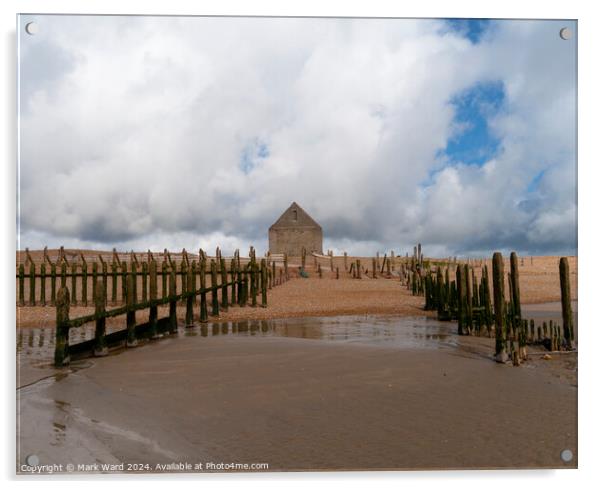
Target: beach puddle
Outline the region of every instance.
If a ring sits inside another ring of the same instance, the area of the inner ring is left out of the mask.
[[[281,319],[261,321],[244,321],[227,323],[205,328],[200,325],[201,334],[214,335],[228,334],[268,336],[324,341],[328,341],[407,348],[437,348],[443,346],[456,344],[449,324],[430,319],[417,317],[413,318],[357,316],[345,317],[328,317]]]
[[[196,337],[210,338],[227,335],[236,336],[282,337],[311,340],[340,342],[414,349],[425,348],[437,348],[457,345],[457,338],[453,335],[454,324],[426,318],[414,317],[338,316],[340,317],[327,317],[257,320],[231,322],[197,323],[190,327],[179,326],[177,338]],[[17,331],[17,354],[21,365],[38,366],[47,366],[52,362],[55,344],[55,330],[50,328],[24,328]],[[94,324],[71,330],[69,340],[71,345],[94,339]]]
[[[177,337],[182,338],[197,336],[210,339],[214,337],[229,335],[280,337],[324,341],[340,342],[410,349],[439,348],[452,346],[457,347],[459,338],[455,334],[456,322],[441,322],[433,319],[421,317],[367,316],[336,316],[332,317],[320,317],[220,322],[196,323],[190,327],[179,326]],[[54,353],[55,341],[55,331],[51,328],[22,328],[17,331],[17,353],[20,365],[34,367],[50,367]],[[561,306],[559,302],[522,305],[523,319],[534,319],[536,326],[540,326],[544,321],[562,322]],[[95,327],[92,323],[70,331],[69,340],[71,345],[94,339]],[[577,302],[573,301],[572,305],[576,334],[577,330]],[[107,334],[124,328],[118,326],[107,326]]]

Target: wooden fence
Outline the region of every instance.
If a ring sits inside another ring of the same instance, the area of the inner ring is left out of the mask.
[[[67,281],[62,282],[55,297],[56,313],[56,337],[54,361],[56,366],[62,366],[69,363],[71,356],[91,353],[97,356],[106,355],[108,345],[125,342],[128,347],[135,347],[139,338],[155,339],[177,331],[176,307],[179,300],[186,303],[185,325],[193,325],[194,315],[194,304],[199,296],[199,321],[207,323],[209,315],[218,317],[220,310],[227,310],[229,306],[257,306],[260,295],[261,307],[267,307],[267,290],[276,284],[270,278],[271,268],[265,258],[258,264],[252,249],[250,261],[245,265],[239,264],[236,256],[232,259],[230,269],[226,269],[225,258],[209,259],[201,252],[198,266],[193,262],[180,271],[181,283],[181,292],[177,294],[178,273],[174,265],[164,274],[159,273],[156,259],[149,259],[147,272],[148,284],[140,302],[137,292],[139,274],[135,266],[123,274],[125,306],[109,310],[106,309],[106,281],[96,275],[93,284],[95,313],[73,319],[69,317],[70,306],[73,305],[72,294],[67,287]],[[95,339],[69,346],[69,331],[91,322],[96,322]],[[106,335],[106,319],[126,315],[125,329]],[[149,322],[142,324],[136,324],[136,311],[149,309]],[[158,319],[158,307],[162,305],[169,305],[168,317]],[[158,291],[159,277],[167,279],[168,284],[159,298]],[[279,283],[287,279],[287,275],[281,274]],[[210,285],[206,284],[206,275],[210,275]],[[212,295],[208,303],[207,293]]]
[[[133,275],[136,279],[134,285],[134,296],[136,300],[146,301],[149,297],[150,263],[157,262],[158,293],[161,298],[165,298],[169,294],[168,277],[173,270],[176,274],[176,290],[186,292],[188,274],[192,273],[194,285],[201,280],[202,262],[208,259],[203,250],[199,250],[198,261],[184,250],[179,256],[172,256],[166,249],[162,255],[157,253],[138,254],[132,253],[125,255],[114,251],[111,259],[106,255],[101,254],[85,257],[83,253],[74,256],[68,262],[65,251],[60,250],[55,262],[45,253],[42,263],[36,263],[26,250],[26,259],[17,266],[17,306],[55,306],[58,288],[66,286],[70,287],[70,305],[88,306],[93,304],[99,281],[105,297],[105,304],[125,304],[127,299],[126,294],[126,285],[127,277]],[[233,257],[223,258],[218,247],[214,259],[218,267],[218,282],[230,280],[237,274],[238,269],[249,265],[251,258],[242,258],[237,250]],[[289,278],[286,256],[283,260],[267,257],[268,288],[281,283]],[[162,256],[163,260],[159,267],[156,256]],[[204,274],[211,275],[210,269],[205,268]],[[250,250],[254,257],[254,249]]]

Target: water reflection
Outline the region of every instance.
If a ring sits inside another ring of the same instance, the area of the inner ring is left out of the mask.
[[[439,348],[445,346],[455,345],[457,338],[453,333],[455,323],[441,322],[426,318],[412,318],[354,316],[350,317],[301,318],[266,320],[250,320],[231,322],[196,323],[189,327],[180,326],[178,337],[184,339],[199,336],[208,339],[225,335],[296,338],[301,339],[393,346],[401,348]],[[55,331],[49,328],[28,328],[19,330],[17,336],[17,351],[21,358],[51,361],[54,353]],[[94,338],[94,323],[70,331],[69,339],[71,345]],[[110,333],[121,328],[107,328]]]

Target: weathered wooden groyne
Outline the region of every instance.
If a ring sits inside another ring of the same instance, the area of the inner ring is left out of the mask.
[[[510,271],[506,274],[504,270],[504,260],[501,253],[495,252],[492,258],[492,276],[490,282],[489,271],[487,264],[478,267],[468,263],[458,263],[455,267],[455,280],[450,280],[450,274],[454,272],[453,262],[431,264],[428,260],[421,263],[413,258],[409,265],[409,270],[402,273],[414,295],[425,295],[425,310],[436,310],[438,319],[445,321],[457,320],[459,335],[486,335],[495,337],[495,360],[501,363],[511,359],[516,366],[527,357],[527,345],[541,345],[551,351],[573,351],[574,332],[571,302],[568,259],[564,257],[559,260],[562,312],[562,328],[554,321],[545,322],[535,331],[534,320],[528,321],[522,317],[520,294],[519,265],[518,256],[514,251],[510,255]],[[478,268],[480,273],[478,279],[476,272]]]
[[[27,306],[55,306],[58,288],[69,286],[71,304],[85,306],[93,304],[98,285],[104,290],[105,304],[125,304],[127,300],[126,291],[127,277],[134,276],[134,298],[144,301],[149,298],[150,267],[153,262],[158,276],[157,293],[163,299],[169,294],[168,277],[173,270],[176,275],[176,290],[186,291],[188,277],[191,272],[195,283],[201,280],[201,262],[205,262],[205,274],[210,276],[211,272],[207,265],[207,255],[201,249],[198,255],[189,254],[184,248],[178,255],[173,255],[165,249],[163,253],[119,253],[115,250],[109,255],[100,253],[92,256],[79,252],[69,259],[62,247],[56,257],[52,258],[45,248],[42,262],[36,263],[26,248],[25,259],[17,265],[17,305],[22,307]],[[241,257],[237,249],[233,257],[223,257],[218,246],[214,258],[218,271],[218,281],[236,273],[237,268],[249,266],[252,257]],[[289,276],[286,256],[271,257],[268,253],[266,257],[267,263],[268,287],[283,283]]]
[[[177,302],[184,302],[186,307],[185,322],[187,327],[194,323],[194,303],[199,304],[198,321],[207,322],[210,315],[218,317],[221,311],[233,306],[255,306],[267,307],[267,291],[277,284],[273,280],[275,263],[268,264],[268,259],[257,260],[254,249],[250,250],[248,263],[241,263],[238,251],[230,261],[230,267],[217,249],[215,258],[209,259],[201,249],[198,262],[183,260],[179,269],[181,281],[180,293],[177,292],[178,268],[173,262],[167,266],[164,274],[159,274],[157,261],[150,255],[145,268],[144,288],[141,301],[137,289],[140,276],[134,259],[129,269],[124,271],[122,292],[125,297],[125,306],[107,310],[106,287],[102,277],[96,276],[93,283],[95,313],[70,319],[69,311],[74,302],[66,281],[62,282],[55,297],[56,315],[56,337],[54,362],[57,367],[68,364],[73,355],[91,354],[101,356],[107,354],[107,347],[114,344],[123,344],[127,347],[135,347],[139,339],[158,339],[163,335],[177,332]],[[94,340],[69,346],[69,331],[92,322],[96,325]],[[106,335],[106,319],[125,315],[125,329]],[[149,309],[149,321],[139,325],[136,320],[136,312]],[[158,307],[168,305],[168,315],[163,318],[158,318]],[[168,282],[167,287],[164,282],[162,296],[158,294],[159,277]],[[286,272],[279,277],[279,283],[288,280]],[[210,285],[206,284],[209,275]],[[211,294],[209,303],[207,295]]]

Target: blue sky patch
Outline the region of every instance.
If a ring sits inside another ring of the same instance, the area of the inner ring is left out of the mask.
[[[539,185],[540,182],[545,173],[545,170],[542,170],[532,179],[527,188],[527,191],[530,193],[534,192],[538,189]]]
[[[241,153],[239,164],[239,168],[247,175],[260,164],[263,159],[267,158],[270,154],[269,149],[266,143],[258,139],[255,139],[245,147]]]
[[[474,44],[478,43],[489,27],[491,22],[489,19],[445,19],[446,26],[452,30],[459,33],[470,40]]]
[[[453,163],[461,163],[481,166],[496,155],[499,150],[500,140],[492,133],[487,121],[502,110],[505,100],[504,83],[498,82],[479,83],[453,97],[450,102],[454,108],[454,123],[459,129],[455,135],[448,140],[446,148],[442,153]]]

